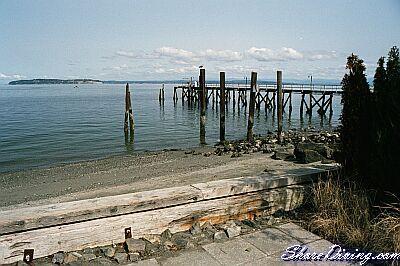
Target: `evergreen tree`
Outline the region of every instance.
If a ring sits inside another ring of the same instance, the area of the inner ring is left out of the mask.
[[[384,59],[380,58],[378,62],[378,66],[375,73],[374,80],[374,93],[375,99],[372,110],[371,128],[370,128],[373,144],[371,148],[372,154],[371,158],[370,185],[382,192],[387,190],[396,193],[400,193],[400,177],[396,170],[400,163],[400,106],[400,70],[399,49],[395,46],[388,52],[388,58],[385,71],[384,64]]]
[[[378,66],[375,73],[374,78],[373,84],[374,86],[374,92],[377,96],[382,90],[384,90],[387,77],[385,66],[384,67],[385,62],[385,58],[383,57],[382,57],[377,61]]]
[[[369,157],[368,143],[370,139],[368,136],[368,107],[370,94],[368,82],[364,73],[366,69],[363,63],[363,60],[359,59],[357,55],[353,54],[347,58],[347,62],[346,69],[350,70],[344,77],[342,81],[343,94],[342,99],[343,108],[341,118],[342,125],[341,128],[341,137],[344,159],[343,163],[344,167],[347,172],[355,172],[363,175],[367,169]]]
[[[398,47],[394,46],[395,47],[392,47],[388,54],[387,66],[386,68],[387,74],[387,78],[389,82],[391,87],[393,88],[390,89],[395,89],[392,86],[397,85],[398,85],[400,78],[400,68],[399,51]]]

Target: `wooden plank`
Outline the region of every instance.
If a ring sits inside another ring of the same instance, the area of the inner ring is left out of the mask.
[[[69,223],[124,214],[149,210],[193,202],[202,199],[201,191],[191,186],[183,186],[132,193],[77,201],[59,203],[40,206],[16,209],[0,212],[0,235],[8,233]]]
[[[324,170],[310,167],[310,168],[297,169],[291,173],[280,174],[274,177],[267,173],[253,177],[241,177],[232,179],[212,181],[212,182],[201,183],[192,185],[194,187],[200,190],[204,199],[211,199],[259,191],[259,190],[274,189],[287,186],[308,183],[312,182],[320,178],[327,176],[330,172],[334,172],[338,170],[338,167],[334,166],[329,166]]]
[[[124,228],[132,227],[132,237],[137,238],[147,234],[158,234],[168,228],[173,232],[187,230],[195,221],[204,222],[208,221],[214,224],[221,223],[231,219],[251,218],[258,213],[265,211],[271,214],[278,209],[290,210],[298,206],[303,200],[305,188],[301,186],[291,186],[272,190],[264,191],[206,201],[149,211],[99,219],[77,223],[40,229],[0,236],[0,263],[11,263],[22,259],[24,249],[35,249],[35,257],[43,257],[61,251],[67,252],[92,247],[124,242]]]

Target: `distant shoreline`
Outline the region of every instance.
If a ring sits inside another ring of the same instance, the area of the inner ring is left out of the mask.
[[[88,79],[70,79],[66,80],[62,79],[31,79],[29,80],[20,80],[12,81],[7,84],[12,85],[27,85],[46,84],[101,84],[104,82],[100,80]]]
[[[108,80],[86,79],[32,79],[28,80],[15,80],[8,83],[8,85],[42,85],[65,84],[124,84],[128,83],[133,84],[179,84],[186,83],[188,80]],[[316,85],[340,85],[340,81],[332,80],[315,80],[313,84]],[[297,80],[287,79],[283,84],[308,84],[309,81],[305,80]],[[245,80],[232,79],[227,81],[227,83],[236,84],[246,84]],[[259,80],[259,83],[271,84],[275,84],[277,82],[273,80]],[[210,79],[212,80],[207,80],[208,83],[219,83],[219,80]]]

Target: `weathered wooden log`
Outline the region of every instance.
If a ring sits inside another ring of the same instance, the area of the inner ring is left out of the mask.
[[[225,72],[220,72],[220,95],[219,93],[220,99],[220,141],[222,144],[225,140]]]
[[[334,166],[325,165],[323,169],[319,169],[314,167],[304,167],[304,166],[275,174],[266,173],[255,176],[242,177],[230,179],[226,179],[194,184],[186,186],[160,189],[90,199],[31,207],[15,209],[0,212],[0,234],[5,234],[77,222],[81,221],[107,217],[167,207],[171,205],[184,204],[202,200],[230,196],[245,193],[268,189],[272,189],[289,185],[300,184],[313,181],[318,177],[326,174],[330,171],[336,171],[338,167]]]
[[[283,103],[282,80],[282,71],[277,71],[277,111],[278,131],[278,142],[281,143],[282,141],[282,133],[283,107]]]
[[[206,201],[198,202],[187,205],[181,205],[149,211],[99,219],[53,227],[46,228],[0,236],[0,263],[10,263],[21,260],[25,249],[34,249],[35,257],[43,257],[61,251],[68,252],[92,247],[110,245],[114,243],[120,243],[125,242],[124,229],[131,227],[132,238],[138,238],[148,234],[159,234],[166,229],[170,229],[173,233],[189,229],[194,222],[218,224],[231,219],[252,219],[263,211],[271,214],[279,209],[290,210],[299,206],[303,201],[306,192],[304,186],[289,186],[273,190],[246,194]]]
[[[254,120],[255,100],[256,89],[257,79],[257,74],[256,72],[252,72],[251,75],[251,89],[250,93],[249,112],[247,130],[247,141],[252,142],[254,141],[254,136],[253,132]]]

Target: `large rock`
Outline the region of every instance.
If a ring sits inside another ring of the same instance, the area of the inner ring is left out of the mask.
[[[71,263],[76,262],[83,256],[81,255],[80,254],[75,252],[72,252],[67,254],[66,255],[64,259],[64,262],[62,263],[66,264],[70,264]]]
[[[200,222],[195,222],[189,230],[189,232],[193,235],[197,235],[201,233],[202,231],[201,227],[199,223]]]
[[[139,239],[127,238],[125,242],[128,251],[133,253],[134,252],[143,252],[145,251],[146,243],[144,240]]]
[[[128,258],[128,254],[120,252],[119,252],[115,254],[114,258],[119,264],[127,262]]]
[[[213,237],[214,241],[220,241],[224,240],[228,238],[226,234],[223,230],[222,230],[215,232],[215,233]]]
[[[296,158],[296,160],[300,162],[301,163],[310,163],[320,161],[324,159],[324,154],[326,155],[327,154],[326,145],[325,145],[321,143],[307,142],[303,142],[305,143],[298,143],[294,150],[294,154]]]
[[[64,254],[63,252],[59,252],[55,254],[54,254],[52,259],[52,263],[54,264],[58,264],[58,265],[63,263],[64,261]]]
[[[101,250],[106,257],[113,257],[116,251],[115,248],[111,247],[113,246],[108,246],[106,247],[102,247]]]
[[[289,160],[294,158],[294,149],[292,148],[280,148],[275,150],[273,155],[272,156],[273,159],[280,160]]]
[[[170,230],[168,229],[166,229],[166,230],[162,232],[160,236],[161,236],[161,239],[162,241],[169,240],[172,238],[172,234]]]

